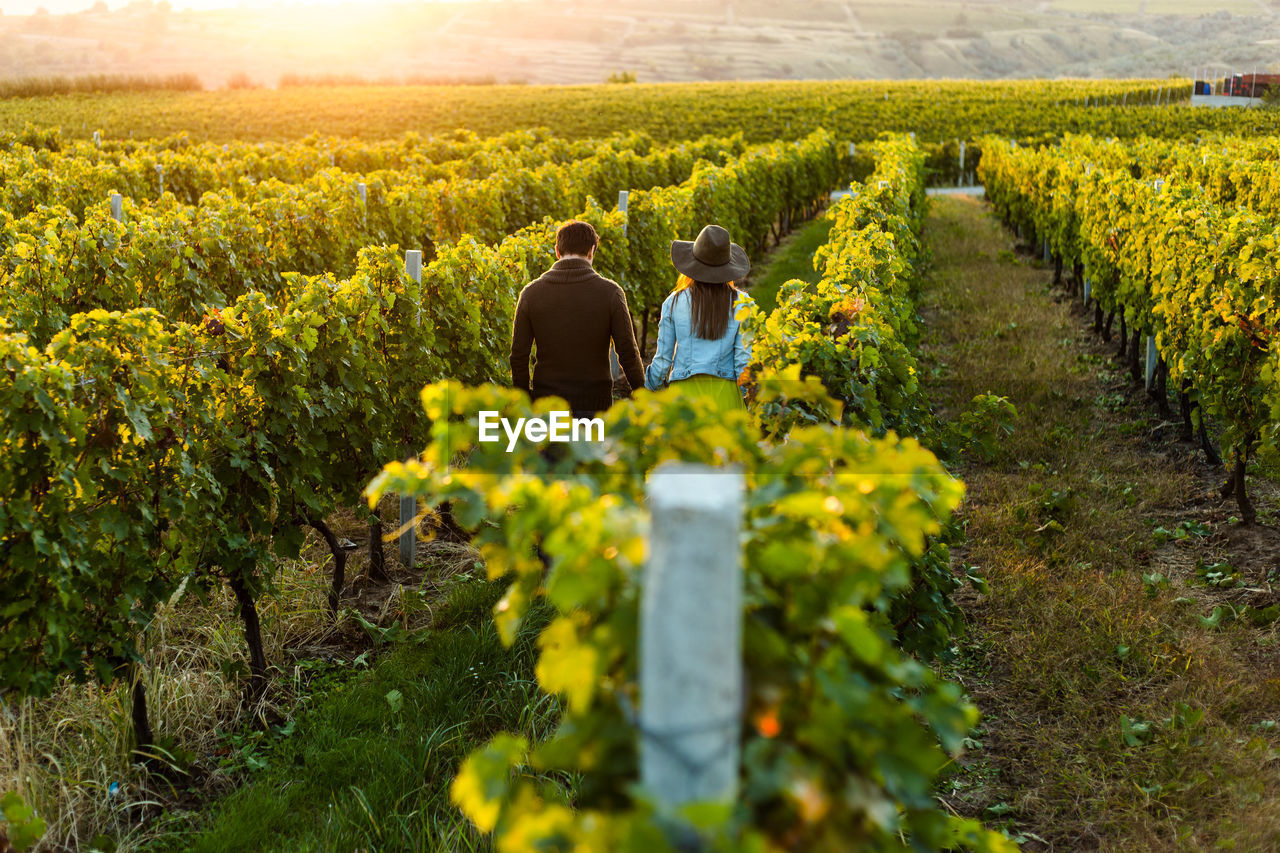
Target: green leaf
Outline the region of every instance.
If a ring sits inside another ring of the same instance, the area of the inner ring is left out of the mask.
[[[884,640],[870,624],[866,612],[860,608],[845,606],[836,610],[833,617],[837,632],[851,648],[859,660],[873,666],[878,665],[884,658],[887,646]]]
[[[1211,629],[1220,628],[1224,621],[1229,621],[1234,615],[1234,611],[1229,607],[1219,605],[1214,607],[1212,613],[1207,617],[1199,617],[1200,623],[1205,627]]]
[[[28,805],[20,794],[10,791],[0,797],[0,823],[5,825],[9,843],[19,853],[24,853],[34,847],[43,837],[47,829],[46,822],[36,814],[34,809]]]

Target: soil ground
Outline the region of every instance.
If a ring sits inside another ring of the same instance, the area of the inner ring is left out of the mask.
[[[1162,421],[1142,388],[1114,361],[1115,344],[1100,341],[1079,305],[1051,286],[1052,271],[1022,253],[977,198],[934,198],[926,232],[935,264],[920,307],[927,326],[923,369],[931,398],[954,415],[979,392],[1006,395],[1019,409],[1018,427],[991,462],[965,462],[960,473],[969,489],[961,514],[968,540],[953,552],[958,565],[979,566],[989,591],[966,590],[961,598],[969,626],[948,669],[980,706],[985,720],[947,784],[946,799],[955,810],[1004,827],[1029,850],[1267,850],[1280,846],[1280,738],[1280,657],[1276,654],[1280,541],[1276,525],[1277,488],[1262,472],[1251,471],[1250,487],[1261,512],[1259,524],[1242,527],[1215,492],[1225,473],[1208,465],[1197,445],[1178,441],[1178,425]]]

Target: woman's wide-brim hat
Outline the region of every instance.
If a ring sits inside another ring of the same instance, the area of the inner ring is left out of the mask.
[[[709,283],[719,283],[742,280],[750,270],[750,262],[744,249],[731,241],[728,231],[722,227],[714,224],[705,226],[694,241],[673,241],[670,250],[673,267],[694,280]]]

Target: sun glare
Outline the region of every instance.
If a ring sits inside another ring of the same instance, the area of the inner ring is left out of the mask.
[[[387,5],[392,0],[362,0],[358,3],[340,0],[169,0],[169,6],[175,11],[207,11],[233,9],[242,9],[251,11],[270,10],[286,7],[307,6],[357,5],[370,7]],[[3,0],[0,4],[0,14],[21,16],[37,14],[41,10],[55,15],[81,13],[95,6],[94,0]],[[113,11],[125,8],[137,0],[105,0],[106,7]],[[473,0],[433,0],[433,2],[473,2]]]

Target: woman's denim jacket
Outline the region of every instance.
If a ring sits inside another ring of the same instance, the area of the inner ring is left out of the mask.
[[[662,305],[655,356],[646,371],[646,387],[650,390],[658,390],[670,381],[679,381],[698,374],[706,374],[736,381],[747,365],[750,355],[750,348],[744,343],[738,321],[734,317],[742,305],[751,301],[749,296],[740,295],[733,308],[724,334],[718,340],[706,340],[696,337],[693,332],[691,312],[692,302],[690,289],[674,291]]]

